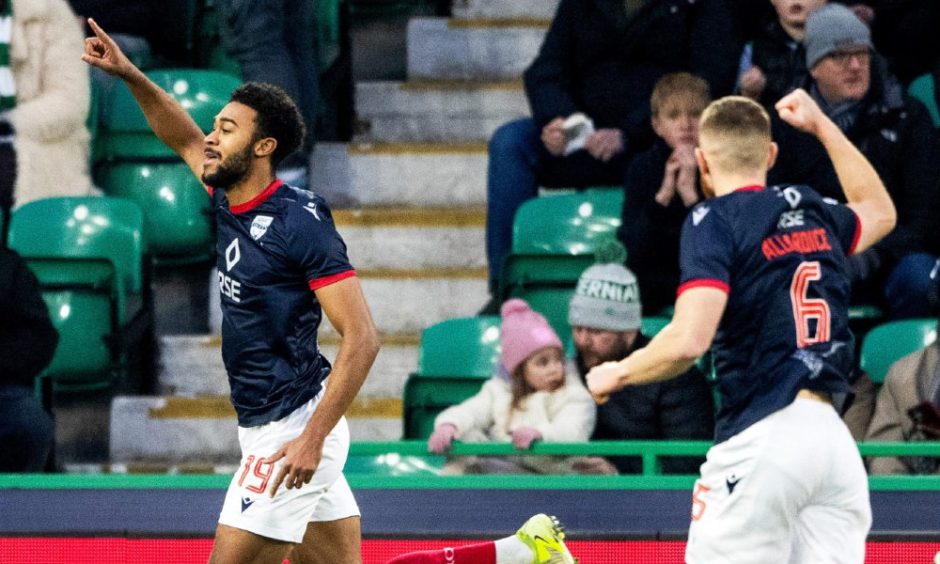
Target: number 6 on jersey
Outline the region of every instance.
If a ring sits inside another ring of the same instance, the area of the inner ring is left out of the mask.
[[[801,262],[794,274],[790,289],[790,293],[796,331],[796,344],[800,349],[813,344],[828,342],[830,338],[830,309],[828,304],[824,299],[806,297],[810,282],[820,280],[821,276],[821,264],[817,261]],[[813,333],[810,322],[815,320],[815,333]]]

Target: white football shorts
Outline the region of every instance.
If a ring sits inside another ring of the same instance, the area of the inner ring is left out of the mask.
[[[863,564],[865,541],[872,521],[866,472],[857,448],[847,428],[831,405],[820,401],[801,398],[709,450],[693,492],[692,517],[685,561],[690,564],[754,563],[759,564],[787,563]]]
[[[284,418],[258,427],[238,428],[239,440],[242,452],[241,465],[230,483],[219,520],[221,524],[252,532],[265,537],[295,543],[301,543],[309,522],[329,522],[361,514],[351,490],[342,473],[349,450],[350,436],[346,419],[342,418],[326,438],[320,463],[311,481],[298,489],[287,489],[283,483],[274,498],[270,498],[268,490],[276,477],[284,459],[272,465],[262,461],[302,432],[323,395],[324,391]]]

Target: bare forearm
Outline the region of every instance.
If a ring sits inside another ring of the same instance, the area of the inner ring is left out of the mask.
[[[145,116],[149,125],[158,138],[177,154],[182,154],[185,149],[195,143],[200,143],[204,135],[195,122],[183,108],[166,92],[158,86],[136,67],[132,67],[126,74],[122,76]]]
[[[623,381],[624,385],[640,385],[669,380],[686,372],[695,362],[698,355],[685,353],[689,348],[679,331],[674,325],[670,324],[665,327],[647,346],[636,351],[621,362],[625,375]]]
[[[824,146],[834,167],[849,206],[869,220],[865,226],[864,240],[858,246],[860,251],[881,239],[892,230],[896,222],[896,213],[894,205],[880,177],[872,165],[864,156],[831,121],[827,120],[818,128],[817,135]]]
[[[344,336],[331,374],[329,378],[324,396],[307,425],[305,432],[321,442],[326,436],[335,426],[351,405],[365,380],[378,352],[378,340],[374,332],[366,331],[360,334]]]

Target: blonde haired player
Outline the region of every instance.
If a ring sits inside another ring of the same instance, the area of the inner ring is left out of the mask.
[[[704,189],[711,198],[695,207],[683,227],[680,257],[681,281],[672,322],[646,346],[620,361],[599,365],[587,375],[589,388],[599,402],[623,387],[668,379],[684,372],[711,346],[719,379],[722,400],[716,428],[716,443],[709,451],[693,494],[692,517],[685,561],[691,564],[797,562],[862,563],[871,517],[866,474],[856,447],[839,414],[852,399],[846,376],[853,363],[854,342],[848,327],[849,284],[845,257],[868,248],[892,230],[896,220],[895,209],[875,170],[806,93],[798,89],[775,105],[783,121],[818,138],[826,148],[847,196],[847,206],[823,199],[807,186],[765,187],[766,175],[778,152],[771,139],[769,117],[759,105],[743,97],[727,97],[710,104],[700,119],[700,146],[695,150]]]

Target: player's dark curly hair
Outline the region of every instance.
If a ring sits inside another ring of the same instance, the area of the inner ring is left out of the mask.
[[[272,166],[276,167],[282,160],[300,147],[306,130],[302,115],[294,102],[284,90],[272,84],[257,82],[248,82],[241,85],[233,91],[230,101],[243,104],[255,110],[257,114],[255,140],[271,137],[277,141],[277,146],[272,155]]]

